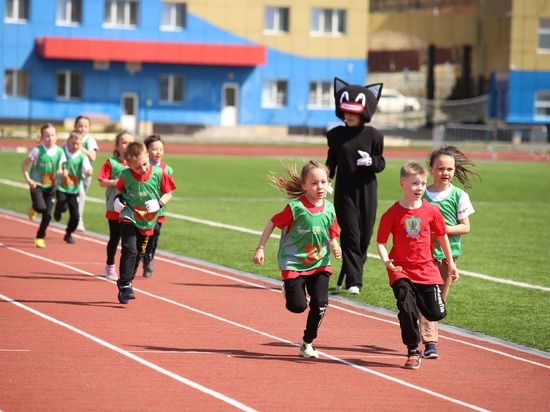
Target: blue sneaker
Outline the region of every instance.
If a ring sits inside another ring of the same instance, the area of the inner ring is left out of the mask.
[[[135,295],[132,288],[131,283],[130,285],[126,285],[122,286],[119,287],[118,299],[121,304],[125,304],[129,303],[129,300],[131,300],[135,299]]]
[[[438,354],[435,343],[427,343],[425,346],[423,357],[427,359],[436,359],[439,357]]]

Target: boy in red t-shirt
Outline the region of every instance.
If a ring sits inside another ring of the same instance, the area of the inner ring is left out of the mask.
[[[459,277],[452,255],[444,219],[438,207],[422,199],[426,188],[428,173],[422,165],[410,160],[400,170],[400,184],[404,196],[386,211],[381,218],[377,235],[378,253],[388,271],[389,281],[397,301],[398,315],[403,343],[408,347],[408,358],[403,368],[418,369],[420,365],[421,353],[418,348],[420,340],[418,321],[418,310],[429,321],[438,321],[446,317],[446,310],[440,287],[443,283],[440,273],[433,260],[431,247],[432,243],[432,235],[439,242],[447,258],[449,273],[455,282]],[[385,246],[391,233],[393,245],[389,254]]]

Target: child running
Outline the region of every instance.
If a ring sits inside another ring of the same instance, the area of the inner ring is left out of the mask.
[[[91,125],[91,121],[89,117],[80,114],[75,120],[74,129],[82,134],[82,143],[80,149],[88,158],[91,164],[95,161],[99,150],[97,142],[89,133]],[[78,199],[79,220],[77,228],[78,231],[84,232],[85,228],[83,220],[84,214],[84,208],[86,197],[86,195],[91,184],[92,176],[90,175],[81,181]]]
[[[119,214],[114,207],[114,201],[116,194],[115,186],[122,171],[128,167],[124,158],[124,153],[128,145],[134,141],[134,134],[128,130],[122,130],[115,136],[115,148],[111,157],[105,161],[98,174],[99,187],[106,188],[106,216],[109,226],[109,239],[107,245],[107,256],[106,265],[104,270],[105,276],[108,280],[117,280],[118,278],[115,263],[115,257],[118,245],[121,237],[120,233]]]
[[[408,369],[419,369],[422,354],[418,348],[420,340],[418,321],[418,310],[430,321],[438,321],[446,317],[446,306],[441,294],[442,278],[434,262],[431,249],[431,231],[440,244],[447,260],[449,276],[454,280],[458,280],[458,273],[452,256],[444,220],[437,206],[431,204],[422,198],[426,189],[427,170],[417,162],[409,161],[400,169],[400,185],[404,196],[392,205],[381,217],[377,235],[378,253],[387,270],[390,284],[396,297],[402,340],[408,350],[408,358],[403,368]],[[393,245],[389,254],[385,246],[391,233]]]
[[[67,161],[63,164],[63,169],[67,171],[67,176],[57,177],[56,202],[54,213],[54,220],[59,222],[63,213],[68,210],[69,212],[69,219],[64,237],[64,241],[70,244],[75,244],[72,234],[77,228],[79,220],[79,192],[82,181],[88,178],[92,175],[93,171],[91,164],[87,156],[80,150],[81,144],[82,134],[76,131],[72,131],[66,141],[64,150]]]
[[[159,210],[157,222],[155,226],[153,235],[151,236],[147,245],[147,250],[143,258],[143,277],[147,278],[152,276],[154,271],[153,261],[157,247],[162,225],[166,221],[165,208]],[[151,165],[159,167],[166,172],[169,176],[173,176],[173,169],[168,165],[162,161],[164,154],[164,142],[159,135],[150,135],[143,141],[146,147],[149,155],[149,161]]]
[[[45,240],[47,228],[51,220],[55,194],[56,175],[60,175],[67,176],[67,172],[62,170],[62,164],[65,163],[66,159],[63,149],[56,145],[57,139],[57,132],[55,127],[51,124],[47,123],[40,128],[40,145],[32,149],[28,156],[23,161],[21,166],[22,172],[28,185],[29,185],[32,205],[28,212],[28,216],[30,220],[34,220],[37,212],[43,215],[35,238],[34,243],[37,248],[46,248]],[[31,165],[30,174],[28,170],[28,165]]]
[[[118,290],[118,299],[120,303],[127,304],[130,300],[135,299],[132,284],[141,257],[145,254],[149,237],[153,234],[159,211],[172,199],[172,192],[176,187],[172,177],[160,168],[150,165],[146,146],[141,143],[135,142],[128,145],[124,155],[129,168],[122,171],[116,185],[117,195],[114,201],[115,211],[119,212],[120,230],[122,242],[122,248],[120,262],[120,277],[117,282]]]
[[[479,174],[471,169],[475,166],[465,154],[454,146],[446,146],[432,152],[429,159],[429,171],[433,178],[433,183],[427,187],[424,199],[439,206],[444,218],[454,261],[461,255],[461,236],[468,233],[470,229],[469,216],[475,212],[468,194],[463,190],[453,185],[452,182],[455,176],[464,188],[472,187],[469,177],[479,178]],[[422,341],[425,346],[423,357],[429,359],[435,359],[439,357],[436,346],[438,339],[438,323],[429,321],[420,314],[420,333]],[[433,256],[443,280],[442,291],[442,297],[446,302],[451,282],[444,253],[440,245],[436,242],[433,246]]]
[[[310,297],[309,310],[299,355],[308,358],[318,358],[319,355],[312,343],[317,337],[319,327],[328,306],[328,292],[329,278],[332,273],[330,262],[330,251],[340,260],[342,252],[337,240],[338,236],[338,227],[334,205],[325,199],[329,185],[329,170],[325,165],[316,161],[309,161],[298,175],[295,167],[283,166],[290,178],[272,175],[268,176],[274,186],[292,200],[281,212],[273,216],[266,224],[253,257],[253,263],[263,265],[265,260],[264,247],[275,227],[281,229],[281,237],[279,245],[278,260],[283,282],[282,291],[285,297],[287,310],[293,313],[302,313],[308,308],[306,290]]]

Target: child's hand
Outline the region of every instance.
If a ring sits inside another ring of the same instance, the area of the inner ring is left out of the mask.
[[[147,210],[147,212],[151,213],[158,212],[156,211],[160,210],[160,204],[157,199],[152,199],[144,202]]]
[[[452,281],[455,282],[459,279],[459,273],[455,263],[452,259],[449,263],[448,261],[448,272],[451,276]]]
[[[37,186],[36,182],[34,180],[30,179],[27,183],[28,183],[30,189],[35,189]]]
[[[393,263],[393,259],[389,259],[391,260],[385,261],[383,262],[387,269],[388,269],[394,272],[400,272],[402,271],[402,267],[400,266],[395,266]]]
[[[255,251],[253,258],[253,263],[263,265],[264,263],[265,258],[264,253],[264,248],[262,247],[258,247]]]
[[[335,244],[335,245],[331,243],[329,247],[334,256],[337,260],[341,259],[342,254],[341,247],[337,244]]]

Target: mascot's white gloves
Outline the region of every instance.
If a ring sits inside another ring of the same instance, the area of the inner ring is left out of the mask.
[[[327,193],[329,194],[333,194],[334,189],[333,188],[331,182],[329,182],[327,188]]]
[[[119,213],[125,208],[125,204],[121,202],[120,198],[118,197],[116,197],[114,201],[114,208],[117,213]]]
[[[147,211],[147,212],[151,213],[158,212],[156,211],[160,210],[161,206],[158,200],[156,199],[153,199],[146,201],[145,204]]]
[[[372,159],[369,154],[369,153],[359,150],[358,151],[359,155],[361,156],[357,161],[357,166],[368,166],[372,165]]]

